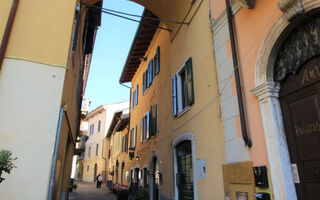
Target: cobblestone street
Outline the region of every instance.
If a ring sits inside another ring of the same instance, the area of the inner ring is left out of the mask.
[[[75,183],[78,185],[77,190],[69,194],[69,200],[116,200],[116,196],[104,185],[101,186],[101,188],[96,188],[96,183],[78,182]]]

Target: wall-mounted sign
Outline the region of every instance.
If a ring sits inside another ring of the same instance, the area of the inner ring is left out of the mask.
[[[206,172],[206,160],[204,159],[200,159],[198,160],[197,161],[197,174],[198,178],[205,178],[207,177]]]

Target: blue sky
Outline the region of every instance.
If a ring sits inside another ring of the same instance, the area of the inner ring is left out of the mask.
[[[95,44],[86,90],[85,96],[90,98],[92,102],[91,101],[90,111],[103,104],[110,103],[121,102],[119,101],[129,100],[130,96],[130,90],[119,84],[119,79],[129,51],[138,25],[138,23],[130,21],[103,13],[101,27],[98,31]],[[103,7],[109,9],[125,12],[133,14],[141,15],[143,11],[143,7],[137,4],[127,0],[104,0]]]

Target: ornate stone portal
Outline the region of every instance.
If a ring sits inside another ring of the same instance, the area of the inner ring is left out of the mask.
[[[287,38],[279,52],[275,63],[274,76],[274,81],[279,82],[283,81],[286,76],[291,73],[295,74],[298,70],[301,65],[309,59],[314,56],[320,53],[320,17],[318,16],[311,20],[307,20],[292,31],[292,34]]]
[[[236,0],[238,1],[244,6],[250,9],[254,9],[253,8],[255,4],[255,1],[257,0]]]
[[[281,0],[278,4],[279,9],[285,14],[288,20],[290,20],[295,16],[304,12],[304,9],[302,5],[302,0]]]

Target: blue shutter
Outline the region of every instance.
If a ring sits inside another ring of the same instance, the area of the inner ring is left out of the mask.
[[[158,47],[156,53],[155,61],[156,63],[156,67],[155,72],[156,70],[156,75],[159,73],[160,69],[160,47]]]
[[[139,89],[139,85],[137,85],[136,88],[136,94],[135,95],[136,99],[135,102],[136,100],[135,105],[139,104],[138,103],[138,99]]]
[[[150,135],[150,114],[148,111],[147,115],[146,128],[146,138],[149,139]]]
[[[135,103],[134,105],[135,102],[135,91],[133,91],[132,94],[132,98],[131,101],[132,99],[131,105],[133,111],[134,108]]]
[[[172,79],[172,90],[173,106],[173,115],[176,116],[178,112],[177,105],[178,100],[177,97],[177,77],[175,74],[174,77]]]
[[[185,71],[186,73],[186,84],[187,100],[187,105],[192,105],[194,102],[194,93],[193,78],[192,61],[191,56],[187,61],[185,65],[186,69]]]
[[[141,126],[140,131],[141,129],[140,133],[141,131],[141,138],[140,142],[143,142],[144,138],[143,137],[144,133],[143,135],[144,129],[144,116],[141,120]]]

